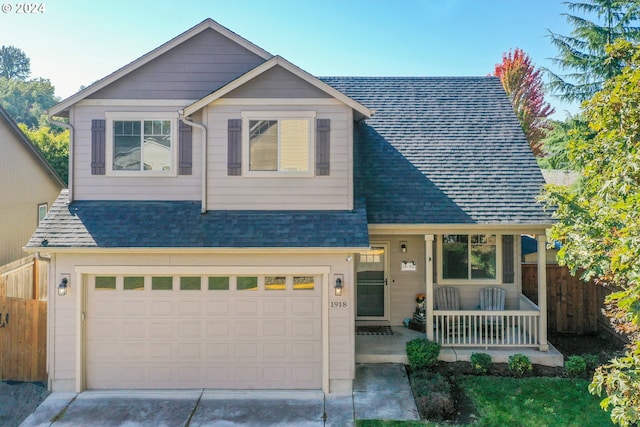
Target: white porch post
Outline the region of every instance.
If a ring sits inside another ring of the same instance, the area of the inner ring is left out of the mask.
[[[536,235],[537,243],[537,254],[538,261],[537,265],[538,269],[538,305],[540,312],[539,323],[540,333],[539,337],[540,341],[539,347],[540,351],[549,351],[549,346],[547,340],[547,291],[546,268],[546,235],[541,234]]]
[[[425,303],[426,301],[426,338],[433,341],[434,337],[434,322],[433,313],[434,309],[433,294],[434,296],[433,287],[433,249],[434,235],[425,235],[426,256],[425,260],[426,264],[425,272],[426,276],[425,280],[426,284]]]

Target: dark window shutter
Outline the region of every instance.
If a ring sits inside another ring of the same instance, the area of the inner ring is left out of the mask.
[[[228,175],[233,176],[240,176],[242,171],[242,119],[228,119]]]
[[[179,123],[179,156],[178,175],[192,175],[192,133],[193,128],[180,120]]]
[[[514,283],[515,278],[514,263],[514,235],[502,235],[503,267],[503,283],[507,283],[510,284]]]
[[[330,119],[317,119],[316,124],[316,176],[326,176],[330,175]]]
[[[105,175],[105,120],[103,119],[92,119],[91,136],[91,171],[92,175]]]

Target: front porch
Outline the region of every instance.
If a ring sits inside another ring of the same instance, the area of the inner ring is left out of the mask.
[[[399,363],[408,364],[406,353],[406,342],[418,338],[425,338],[425,333],[420,332],[399,326],[392,326],[393,335],[355,335],[355,363]],[[469,361],[472,353],[479,352],[490,354],[494,363],[507,363],[510,356],[517,353],[526,355],[535,364],[550,366],[563,366],[564,360],[562,354],[549,343],[549,351],[541,351],[536,347],[523,347],[515,348],[511,346],[490,346],[492,341],[486,341],[487,347],[482,341],[478,341],[475,346],[452,346],[442,343],[442,348],[439,359],[446,362]],[[489,340],[494,339],[490,336]]]

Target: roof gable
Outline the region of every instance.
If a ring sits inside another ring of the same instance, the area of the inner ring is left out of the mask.
[[[38,149],[21,130],[9,115],[4,108],[0,107],[0,120],[6,124],[6,128],[14,135],[16,140],[25,148],[28,154],[32,156],[45,174],[57,185],[61,188],[65,188],[66,186],[62,180],[51,166],[42,155]]]
[[[53,116],[66,116],[69,108],[74,104],[86,98],[92,97],[99,91],[114,83],[123,77],[133,73],[178,46],[197,38],[207,31],[213,31],[241,47],[252,53],[263,60],[271,58],[271,54],[229,30],[211,19],[206,19],[204,21],[155,49],[149,52],[132,62],[59,103],[49,110],[49,114]],[[211,87],[207,89],[210,91]]]
[[[373,111],[338,90],[279,56],[274,57],[253,69],[242,76],[194,103],[184,109],[183,114],[188,116],[217,100],[230,94],[256,79],[275,67],[280,67],[300,79],[318,89],[329,96],[339,100],[353,109],[363,118],[369,118],[373,116]]]
[[[376,109],[376,115],[355,128],[355,173],[356,195],[366,198],[369,221],[376,224],[550,224],[552,220],[536,200],[544,184],[542,175],[499,79],[491,77],[327,77],[321,79],[356,100]]]

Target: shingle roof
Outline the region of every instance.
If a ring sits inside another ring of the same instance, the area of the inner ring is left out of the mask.
[[[180,201],[78,201],[68,204],[68,190],[63,190],[30,240],[26,247],[43,247],[160,248],[164,247],[179,248],[197,247],[226,248],[367,248],[369,244],[366,214],[363,201],[357,202],[354,211],[319,210],[309,211],[210,211],[203,215],[200,211],[200,202]]]
[[[545,182],[499,80],[492,77],[326,77],[320,79],[376,112],[374,117],[355,127],[356,195],[366,198],[369,222],[376,224],[440,224],[455,223],[514,224],[547,224],[552,220],[535,200]]]

